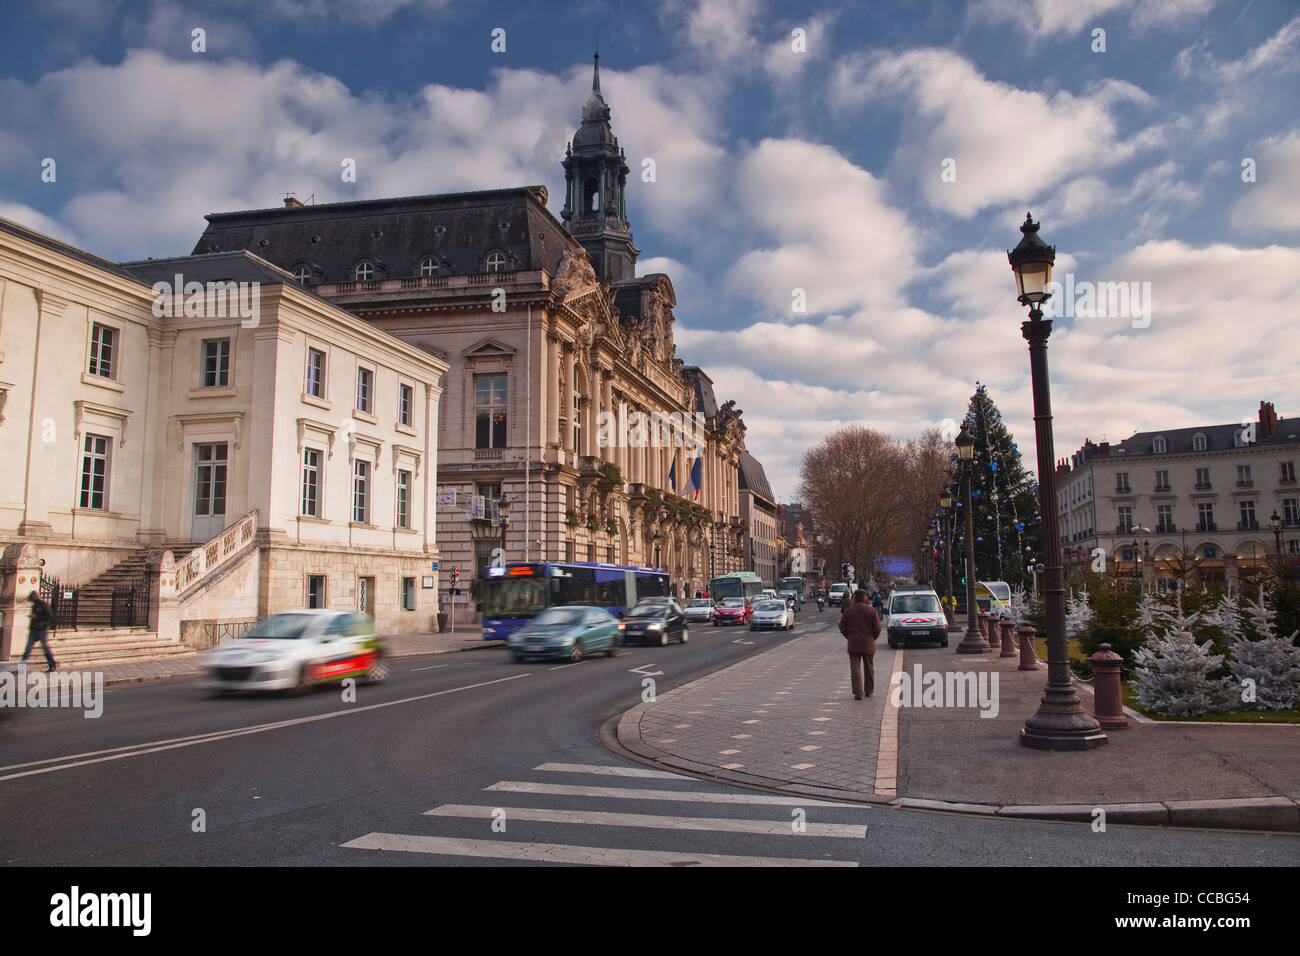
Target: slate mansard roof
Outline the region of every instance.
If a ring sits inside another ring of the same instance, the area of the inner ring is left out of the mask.
[[[762,466],[748,451],[741,453],[738,466],[739,476],[739,490],[748,490],[770,503],[775,504],[776,500]]]
[[[506,256],[505,271],[544,269],[554,275],[564,254],[582,249],[546,207],[547,191],[542,185],[470,192],[295,206],[206,215],[208,225],[195,247],[195,254],[245,249],[289,272],[304,264],[313,272],[312,283],[351,282],[357,263],[366,258],[376,265],[375,279],[420,276],[420,262],[430,256],[438,262],[438,275],[481,273],[488,254],[497,250]]]
[[[1138,432],[1111,449],[1110,455],[1128,458],[1154,455],[1154,441],[1158,436],[1166,439],[1166,454],[1192,453],[1197,451],[1194,445],[1194,436],[1206,435],[1206,451],[1217,451],[1241,447],[1240,436],[1243,428],[1242,424],[1236,423],[1152,431]],[[1257,429],[1255,444],[1262,447],[1286,445],[1300,442],[1300,419],[1279,417],[1274,433],[1266,438]]]

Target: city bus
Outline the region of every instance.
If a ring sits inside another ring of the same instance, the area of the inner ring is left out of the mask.
[[[484,640],[505,640],[515,631],[549,607],[572,604],[601,606],[618,617],[644,597],[671,597],[669,574],[661,569],[588,562],[519,562],[481,569],[480,594]]]
[[[977,607],[982,611],[995,611],[1009,615],[1011,608],[1011,592],[1010,587],[1007,583],[998,581],[993,582],[977,581],[975,587],[975,592]]]
[[[749,601],[761,596],[764,587],[761,577],[753,571],[737,571],[721,575],[711,580],[709,585],[708,596],[715,604],[727,597],[742,597]]]
[[[780,579],[777,591],[792,591],[796,593],[801,604],[806,600],[805,587],[805,580],[801,577],[793,576]]]

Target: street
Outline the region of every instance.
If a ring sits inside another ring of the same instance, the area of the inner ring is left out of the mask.
[[[0,726],[0,860],[22,865],[298,865],[369,866],[552,863],[622,865],[1159,865],[1294,864],[1294,836],[1116,826],[1099,835],[1086,824],[1014,821],[873,806],[834,805],[655,770],[608,749],[601,741],[602,724],[641,703],[647,675],[659,694],[810,632],[828,632],[839,616],[807,606],[792,635],[696,625],[689,644],[631,648],[576,664],[510,663],[500,649],[396,659],[389,682],[357,688],[356,703],[344,703],[337,687],[303,697],[207,697],[185,680],[110,687],[101,719],[88,720],[68,709],[11,714]]]

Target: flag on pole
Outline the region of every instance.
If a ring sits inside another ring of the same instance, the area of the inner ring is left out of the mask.
[[[702,473],[702,459],[697,457],[691,470],[689,480],[684,490],[684,494],[688,492],[691,494],[693,500],[698,500],[701,491]]]
[[[669,477],[670,487],[674,494],[677,490],[676,467],[676,459],[675,456],[670,467]]]

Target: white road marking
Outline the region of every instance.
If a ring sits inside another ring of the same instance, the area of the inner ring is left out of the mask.
[[[684,775],[642,767],[629,767],[548,762],[533,768],[534,770],[545,771],[567,772],[629,777],[688,780],[695,779]]]
[[[380,833],[372,833],[341,845],[347,848],[413,852],[451,856],[460,856],[600,866],[814,866],[857,867],[857,862],[768,857],[735,856],[678,852],[589,847],[543,843],[524,843]]]
[[[565,663],[565,664],[549,667],[548,670],[552,671],[582,664],[590,663],[585,659],[580,661]]]
[[[661,671],[647,671],[644,669],[653,665],[645,664],[637,668],[631,669],[628,672],[640,674],[647,677],[660,676],[665,673]]]
[[[531,676],[529,673],[512,676],[366,706],[353,706],[332,712],[205,734],[150,742],[141,744],[36,761],[0,768],[0,772],[33,766],[58,760],[67,760],[72,762],[0,776],[2,781],[167,750],[186,747],[346,716],[432,698]]]
[[[412,668],[411,673],[433,669],[451,666],[448,664],[442,664],[440,665],[435,665],[423,667],[416,668]]]
[[[429,816],[481,819],[492,819],[495,810],[504,808],[507,820],[684,830],[777,835],[794,835],[790,821],[751,820],[727,818],[705,818],[605,812],[463,805],[445,805],[425,812]],[[859,839],[866,837],[866,825],[804,823],[805,831],[800,835]]]
[[[483,789],[490,791],[514,792],[552,795],[623,799],[665,800],[685,802],[708,802],[755,805],[853,807],[861,805],[803,798],[796,795],[745,793],[696,792],[647,789],[548,784],[523,781],[502,781]]]

